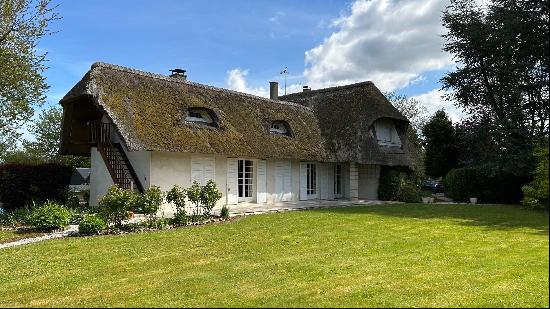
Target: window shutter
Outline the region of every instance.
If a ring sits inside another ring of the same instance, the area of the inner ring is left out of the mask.
[[[194,180],[200,184],[203,184],[204,178],[204,171],[203,162],[202,158],[198,157],[192,157],[191,160],[191,182],[192,184]]]
[[[301,162],[300,165],[300,200],[306,200],[308,199],[307,194],[307,164]]]
[[[227,204],[233,205],[238,203],[238,193],[237,178],[238,162],[236,158],[228,158],[227,161],[227,184],[226,182],[227,188]]]
[[[328,199],[328,189],[329,185],[328,180],[328,171],[327,173],[328,165],[326,164],[319,164],[319,176],[320,192],[320,199],[324,200]]]
[[[203,185],[205,185],[208,180],[211,180],[215,181],[215,158],[211,157],[208,157],[204,158],[204,174]]]
[[[257,173],[257,186],[256,184],[257,190],[257,203],[266,203],[267,199],[266,180],[267,182],[266,173],[266,161],[264,160],[258,160]]]
[[[289,161],[283,161],[283,194],[282,201],[291,201],[292,199],[292,193],[291,172],[291,162]]]

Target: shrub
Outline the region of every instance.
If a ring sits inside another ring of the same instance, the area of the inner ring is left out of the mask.
[[[113,185],[108,191],[106,195],[99,201],[99,205],[98,212],[107,224],[113,223],[117,227],[122,227],[122,222],[130,217],[130,211],[134,209],[136,197],[135,193],[131,191],[122,189],[115,185]]]
[[[535,149],[534,154],[538,161],[533,181],[522,187],[524,197],[522,201],[522,204],[530,208],[539,209],[549,209],[549,155],[548,142],[547,140]]]
[[[105,222],[100,216],[96,215],[87,215],[80,221],[79,226],[79,233],[82,235],[97,235],[107,228],[107,224]]]
[[[208,180],[205,186],[201,187],[200,197],[200,201],[204,209],[203,214],[208,216],[213,208],[216,204],[219,199],[221,199],[222,195],[217,188],[216,183],[212,180]]]
[[[89,210],[83,209],[69,209],[70,213],[70,224],[78,225],[85,217],[89,215]]]
[[[380,200],[411,202],[421,202],[421,193],[418,181],[414,175],[409,170],[402,168],[382,167],[378,192]]]
[[[135,199],[135,210],[148,216],[150,222],[153,220],[160,208],[164,199],[164,194],[158,186],[153,186],[145,190],[144,194],[136,194]]]
[[[47,201],[55,201],[61,203],[65,203],[66,193],[72,172],[72,168],[68,166],[57,164],[49,163],[36,165],[30,164],[6,164],[0,165],[0,201],[2,202],[4,210],[9,211],[24,207],[29,206],[33,203],[41,204]]]
[[[225,219],[229,218],[229,210],[227,206],[225,205],[224,205],[221,210],[221,214],[220,212],[221,217]]]
[[[59,204],[52,202],[47,202],[42,205],[32,210],[29,217],[29,224],[33,227],[40,230],[45,230],[58,229],[63,227],[69,224],[70,212],[66,208]]]
[[[522,197],[521,187],[529,180],[525,177],[511,174],[500,170],[482,166],[476,167],[465,167],[451,170],[444,179],[444,186],[446,195],[456,201],[465,202],[469,201],[469,197],[477,197],[480,202],[487,203],[518,203]]]
[[[166,200],[170,203],[175,204],[176,212],[173,219],[173,223],[177,225],[185,225],[187,222],[187,216],[185,208],[185,203],[186,191],[180,187],[174,184],[173,188],[168,191],[166,195]]]
[[[186,192],[188,198],[190,202],[194,204],[194,210],[193,215],[199,215],[200,213],[201,193],[201,187],[199,183],[195,181],[194,180],[192,186],[187,189]]]
[[[0,215],[0,226],[5,226],[14,227],[28,224],[29,219],[31,211],[27,207],[21,208],[11,211],[12,212],[6,211],[2,211]]]

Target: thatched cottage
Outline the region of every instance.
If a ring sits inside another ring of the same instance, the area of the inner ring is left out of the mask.
[[[112,184],[140,191],[155,184],[166,191],[176,184],[187,188],[194,180],[204,184],[209,179],[214,180],[223,194],[220,204],[265,203],[319,199],[377,199],[380,166],[408,166],[408,146],[404,136],[409,122],[383,95],[371,81],[344,86],[315,90],[305,87],[303,92],[277,97],[277,84],[272,82],[270,99],[187,81],[184,71],[176,70],[170,77],[103,63],[95,63],[82,79],[67,94],[61,101],[64,111],[60,153],[91,156],[92,170],[90,180],[90,205],[97,205],[99,199]]]

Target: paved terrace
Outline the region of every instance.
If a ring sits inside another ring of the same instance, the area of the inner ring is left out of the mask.
[[[370,205],[374,205],[398,203],[398,202],[372,200],[358,200],[354,201],[348,200],[312,200],[310,201],[286,202],[282,202],[271,204],[241,203],[234,205],[228,205],[230,216],[247,215],[275,212],[300,210],[330,208],[349,207]],[[219,209],[215,209],[216,213],[219,212]]]

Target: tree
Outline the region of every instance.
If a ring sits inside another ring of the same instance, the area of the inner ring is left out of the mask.
[[[35,140],[31,142],[27,140],[23,141],[23,148],[28,158],[34,158],[35,161],[42,162],[54,162],[76,167],[90,167],[90,161],[88,157],[66,156],[59,155],[59,151],[61,132],[61,127],[63,116],[62,108],[56,107],[50,107],[50,108],[43,110],[39,116],[38,120],[30,125],[29,130],[34,136]]]
[[[469,150],[464,161],[468,164],[474,162],[478,164],[491,164],[499,168],[517,172],[530,173],[532,165],[532,146],[535,141],[548,135],[549,129],[549,39],[549,7],[549,0],[530,1],[526,0],[492,0],[484,9],[475,0],[453,0],[442,15],[443,24],[448,30],[444,50],[453,54],[458,68],[442,78],[443,89],[450,91],[447,97],[472,115],[462,126],[460,133],[464,148]]]
[[[0,147],[1,155],[16,145],[15,141],[22,136],[18,130],[34,115],[34,108],[43,104],[45,97],[44,93],[48,88],[45,79],[42,75],[45,70],[46,53],[41,53],[36,49],[41,38],[52,33],[48,28],[49,24],[59,18],[50,4],[50,0],[0,0]]]
[[[535,172],[535,176],[532,182],[526,185],[522,189],[524,196],[522,203],[526,206],[538,209],[549,209],[549,146],[548,139],[544,140],[538,144],[535,150],[535,155],[537,158],[538,163]]]
[[[411,161],[411,168],[419,178],[424,178],[424,156],[422,144],[422,130],[428,118],[428,112],[426,107],[422,105],[418,100],[401,95],[398,95],[392,92],[384,94],[389,101],[410,121],[410,125],[406,133],[406,137],[408,141]]]
[[[30,125],[28,131],[33,134],[34,138],[32,141],[26,140],[23,141],[23,149],[19,149],[9,152],[4,156],[3,161],[13,163],[58,163],[68,165],[74,167],[90,167],[90,159],[87,157],[80,157],[67,155],[63,156],[58,154],[60,144],[61,126],[63,115],[61,108],[57,107],[51,107],[43,110],[36,121]]]
[[[437,178],[445,176],[448,172],[448,171],[457,166],[457,148],[455,136],[455,131],[452,122],[444,111],[442,110],[436,112],[423,128],[423,132],[425,139],[425,165],[426,173],[430,176]]]

